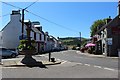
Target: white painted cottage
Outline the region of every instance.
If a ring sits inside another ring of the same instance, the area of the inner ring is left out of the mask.
[[[22,25],[20,21],[21,20],[21,16],[20,11],[12,11],[12,14],[10,16],[10,21],[1,31],[2,35],[1,38],[2,42],[2,46],[10,49],[14,49],[18,47],[17,46],[19,45],[19,38],[21,34],[22,31],[21,30],[22,26],[21,28]],[[24,34],[26,34],[25,28],[24,30]]]
[[[42,25],[41,27],[40,22],[36,21],[38,22],[32,22],[32,27],[31,36],[32,38],[31,39],[35,40],[37,44],[36,48],[38,53],[43,52],[45,51],[46,43],[45,45],[46,38],[45,34],[42,30]]]

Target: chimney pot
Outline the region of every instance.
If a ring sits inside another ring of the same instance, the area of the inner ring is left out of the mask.
[[[12,15],[20,14],[20,10],[15,11],[17,10],[13,10],[12,13]]]
[[[108,19],[106,19],[106,24],[107,24],[112,20],[111,17],[110,15]]]

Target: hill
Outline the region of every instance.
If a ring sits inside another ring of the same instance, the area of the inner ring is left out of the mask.
[[[80,38],[78,37],[67,37],[65,38],[59,38],[62,43],[67,46],[71,48],[71,47],[76,46],[76,47],[80,47]],[[81,41],[81,46],[85,45],[86,43],[89,39],[83,38],[82,36]]]

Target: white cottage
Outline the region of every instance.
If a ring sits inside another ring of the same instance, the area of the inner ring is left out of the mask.
[[[36,22],[32,22],[32,30],[31,35],[32,39],[36,41],[37,45],[37,47],[36,45],[37,51],[38,53],[47,51],[45,50],[46,46],[46,42],[45,44],[46,40],[46,38],[45,34],[42,30],[42,27],[38,21]]]
[[[21,32],[22,26],[21,21],[20,23],[21,17],[20,10],[17,11],[12,11],[12,14],[10,16],[10,22],[1,30],[2,34],[1,39],[3,41],[2,46],[10,49],[14,49],[18,47],[19,43],[19,39],[21,35],[22,30]],[[24,30],[24,36],[26,33],[24,28]]]

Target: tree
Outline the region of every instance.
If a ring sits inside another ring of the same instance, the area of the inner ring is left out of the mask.
[[[96,31],[97,31],[98,27],[101,27],[105,25],[106,21],[106,19],[99,19],[101,20],[96,20],[92,25],[90,28],[91,32],[90,31],[91,35],[91,36],[95,35]]]

